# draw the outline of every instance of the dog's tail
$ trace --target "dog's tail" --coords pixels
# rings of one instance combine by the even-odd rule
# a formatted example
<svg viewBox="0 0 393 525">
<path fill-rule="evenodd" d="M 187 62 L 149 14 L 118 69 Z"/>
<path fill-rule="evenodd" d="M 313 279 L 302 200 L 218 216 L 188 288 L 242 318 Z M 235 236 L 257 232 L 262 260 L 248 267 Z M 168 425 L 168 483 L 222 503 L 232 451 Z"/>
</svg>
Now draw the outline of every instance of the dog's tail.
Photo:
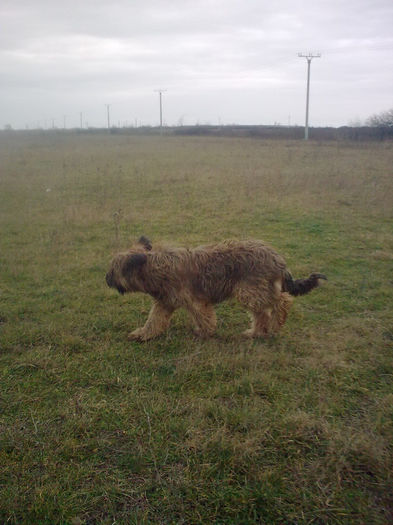
<svg viewBox="0 0 393 525">
<path fill-rule="evenodd" d="M 327 280 L 327 277 L 325 275 L 318 273 L 313 273 L 306 279 L 300 279 L 294 280 L 289 272 L 286 272 L 284 278 L 283 285 L 282 287 L 284 291 L 294 296 L 304 295 L 308 293 L 313 289 L 319 286 L 319 279 Z"/>
</svg>

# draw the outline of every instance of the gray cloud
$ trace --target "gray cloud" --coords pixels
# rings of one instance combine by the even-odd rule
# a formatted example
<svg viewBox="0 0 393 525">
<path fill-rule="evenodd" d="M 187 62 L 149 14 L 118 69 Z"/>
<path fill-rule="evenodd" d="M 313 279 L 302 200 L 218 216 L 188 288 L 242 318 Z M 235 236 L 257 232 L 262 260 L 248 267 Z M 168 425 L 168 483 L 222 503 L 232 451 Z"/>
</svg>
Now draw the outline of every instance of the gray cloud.
<svg viewBox="0 0 393 525">
<path fill-rule="evenodd" d="M 312 62 L 311 123 L 315 125 L 342 125 L 357 117 L 362 118 L 392 106 L 392 37 L 393 7 L 389 0 L 333 0 L 297 1 L 283 0 L 277 5 L 260 0 L 93 0 L 60 2 L 56 0 L 4 0 L 0 6 L 1 112 L 0 126 L 9 123 L 18 128 L 55 118 L 59 126 L 66 113 L 68 125 L 78 125 L 80 110 L 91 125 L 105 125 L 105 103 L 110 103 L 114 122 L 135 121 L 156 125 L 158 118 L 156 88 L 167 88 L 164 98 L 164 115 L 167 123 L 222 122 L 255 123 L 292 122 L 303 123 L 306 69 L 306 61 L 297 57 L 297 51 L 321 51 L 322 57 Z"/>
</svg>

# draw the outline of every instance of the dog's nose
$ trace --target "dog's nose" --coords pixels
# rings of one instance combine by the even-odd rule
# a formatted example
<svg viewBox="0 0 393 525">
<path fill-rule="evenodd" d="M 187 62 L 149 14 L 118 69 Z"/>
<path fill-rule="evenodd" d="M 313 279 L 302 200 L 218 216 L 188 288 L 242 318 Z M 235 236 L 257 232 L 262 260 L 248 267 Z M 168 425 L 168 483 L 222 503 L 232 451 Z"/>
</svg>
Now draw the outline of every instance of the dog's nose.
<svg viewBox="0 0 393 525">
<path fill-rule="evenodd" d="M 113 284 L 112 279 L 112 272 L 108 272 L 106 275 L 105 279 L 108 286 L 111 287 L 112 287 Z"/>
</svg>

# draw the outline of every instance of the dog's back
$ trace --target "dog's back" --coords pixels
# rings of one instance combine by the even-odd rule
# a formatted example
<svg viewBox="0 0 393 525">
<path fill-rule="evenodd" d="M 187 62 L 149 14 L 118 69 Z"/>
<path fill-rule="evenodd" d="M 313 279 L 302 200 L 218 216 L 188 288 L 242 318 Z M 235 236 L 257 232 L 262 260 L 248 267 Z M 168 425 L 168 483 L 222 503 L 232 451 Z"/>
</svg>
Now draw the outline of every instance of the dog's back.
<svg viewBox="0 0 393 525">
<path fill-rule="evenodd" d="M 190 251 L 193 269 L 191 284 L 195 293 L 206 298 L 215 304 L 232 296 L 235 288 L 240 282 L 252 283 L 261 279 L 271 282 L 284 276 L 286 266 L 283 258 L 263 242 L 254 240 L 244 241 L 235 241 L 229 240 L 215 244 L 199 247 Z"/>
</svg>

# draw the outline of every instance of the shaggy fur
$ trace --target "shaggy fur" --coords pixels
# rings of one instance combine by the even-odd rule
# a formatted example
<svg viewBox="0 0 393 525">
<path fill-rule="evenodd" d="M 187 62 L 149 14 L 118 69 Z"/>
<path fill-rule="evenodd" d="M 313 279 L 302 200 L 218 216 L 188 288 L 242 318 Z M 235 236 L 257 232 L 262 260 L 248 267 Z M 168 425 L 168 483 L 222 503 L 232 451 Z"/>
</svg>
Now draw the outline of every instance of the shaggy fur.
<svg viewBox="0 0 393 525">
<path fill-rule="evenodd" d="M 118 254 L 113 260 L 106 277 L 107 285 L 116 289 L 122 294 L 129 292 L 141 292 L 151 295 L 155 300 L 145 325 L 130 334 L 128 338 L 144 341 L 156 337 L 168 328 L 172 314 L 176 309 L 182 307 L 187 310 L 193 321 L 196 333 L 203 337 L 212 336 L 216 327 L 216 318 L 213 305 L 232 297 L 237 299 L 252 315 L 252 326 L 244 333 L 250 337 L 266 336 L 279 330 L 286 320 L 294 296 L 306 294 L 319 285 L 319 279 L 327 279 L 323 274 L 312 274 L 306 279 L 294 280 L 286 267 L 284 259 L 264 243 L 256 240 L 238 241 L 228 240 L 220 243 L 189 249 L 154 248 L 147 238 L 141 237 L 136 245 L 127 252 Z"/>
</svg>

